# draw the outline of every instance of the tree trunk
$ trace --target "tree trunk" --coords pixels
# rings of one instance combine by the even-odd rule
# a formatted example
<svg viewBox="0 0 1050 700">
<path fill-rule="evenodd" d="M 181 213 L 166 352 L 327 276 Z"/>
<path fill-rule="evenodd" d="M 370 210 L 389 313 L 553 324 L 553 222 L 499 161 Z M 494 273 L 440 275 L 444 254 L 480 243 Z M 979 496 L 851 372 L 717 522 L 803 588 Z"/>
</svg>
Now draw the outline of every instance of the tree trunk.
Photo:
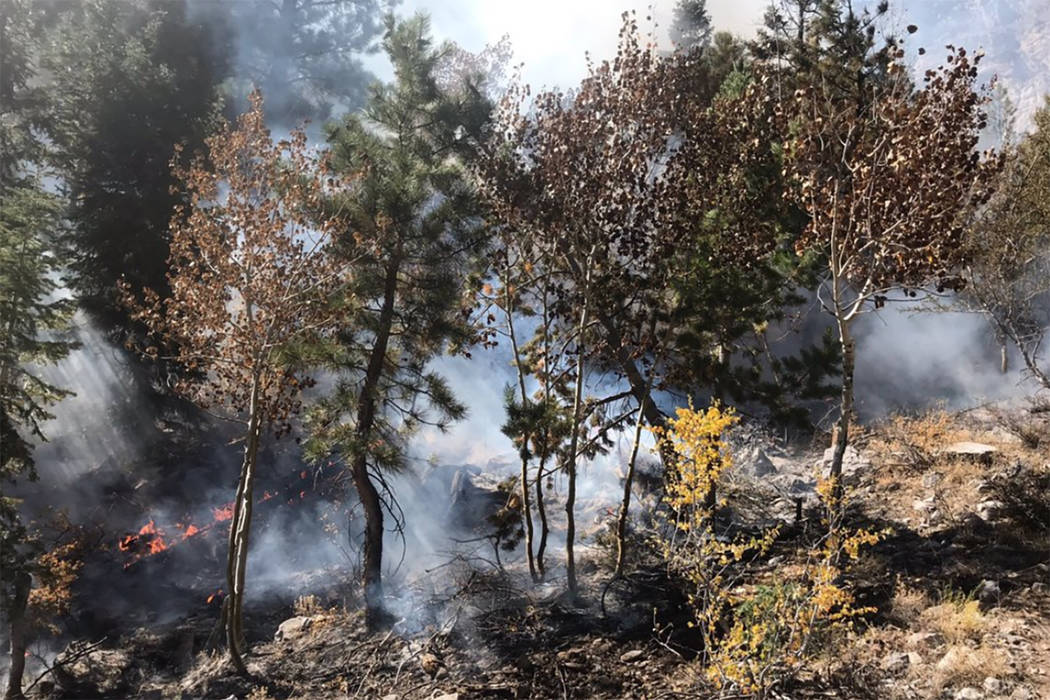
<svg viewBox="0 0 1050 700">
<path fill-rule="evenodd" d="M 522 449 L 521 470 L 520 476 L 521 482 L 522 511 L 525 528 L 525 540 L 530 576 L 534 582 L 539 582 L 539 577 L 533 551 L 534 529 L 531 512 L 531 499 L 529 494 L 527 449 Z"/>
<path fill-rule="evenodd" d="M 855 361 L 855 342 L 852 337 L 849 321 L 837 319 L 842 355 L 842 387 L 840 401 L 840 415 L 835 438 L 833 444 L 833 456 L 829 476 L 832 480 L 831 502 L 828 506 L 833 510 L 838 510 L 843 495 L 842 474 L 843 461 L 848 440 L 849 425 L 852 418 L 854 397 L 853 388 Z"/>
<path fill-rule="evenodd" d="M 624 490 L 617 521 L 617 556 L 613 577 L 618 578 L 622 576 L 626 551 L 626 532 L 633 482 L 643 426 L 643 416 L 646 400 L 639 407 L 639 413 L 636 425 L 632 449 L 624 482 Z"/>
<path fill-rule="evenodd" d="M 522 503 L 522 512 L 525 528 L 525 540 L 528 565 L 531 578 L 535 582 L 539 581 L 533 550 L 534 529 L 532 520 L 528 478 L 529 451 L 528 446 L 529 436 L 527 432 L 522 437 L 522 443 L 520 451 L 521 462 L 520 479 L 520 484 Z M 512 300 L 508 285 L 505 285 L 505 309 L 515 365 L 517 373 L 520 395 L 523 409 L 528 408 L 529 402 L 513 318 Z"/>
<path fill-rule="evenodd" d="M 545 580 L 545 566 L 544 557 L 549 531 L 549 526 L 546 513 L 543 489 L 544 472 L 546 464 L 546 456 L 543 456 L 539 463 L 535 485 L 537 511 L 540 522 L 540 535 L 538 545 L 536 549 L 535 560 L 539 582 Z"/>
<path fill-rule="evenodd" d="M 363 560 L 362 581 L 364 593 L 367 626 L 371 629 L 376 629 L 382 626 L 385 620 L 383 601 L 382 569 L 383 521 L 382 507 L 378 492 L 367 472 L 367 454 L 362 452 L 352 460 L 351 474 L 355 488 L 365 513 L 365 538 L 363 552 Z"/>
<path fill-rule="evenodd" d="M 581 413 L 584 378 L 584 335 L 588 321 L 588 305 L 585 298 L 581 315 L 577 341 L 576 377 L 574 390 L 572 431 L 568 456 L 566 463 L 568 483 L 565 509 L 567 517 L 566 528 L 566 561 L 568 590 L 573 597 L 578 596 L 578 589 L 574 554 L 576 478 Z"/>
<path fill-rule="evenodd" d="M 9 624 L 9 657 L 10 663 L 4 700 L 25 700 L 22 691 L 22 683 L 25 667 L 25 661 L 28 642 L 26 612 L 27 605 L 32 583 L 31 575 L 22 571 L 15 579 L 13 594 L 8 614 Z"/>
<path fill-rule="evenodd" d="M 242 465 L 231 524 L 227 568 L 227 580 L 228 594 L 225 601 L 226 633 L 230 660 L 239 673 L 247 673 L 243 658 L 245 639 L 243 631 L 243 607 L 247 561 L 253 502 L 253 489 L 262 421 L 260 401 L 261 377 L 257 371 L 253 379 L 249 402 L 249 421 Z"/>
<path fill-rule="evenodd" d="M 1006 331 L 1009 337 L 1013 339 L 1015 345 L 1019 350 L 1025 366 L 1031 375 L 1046 389 L 1050 389 L 1050 377 L 1038 365 L 1035 351 L 1038 347 L 1039 343 L 1031 344 L 1026 343 L 1022 340 L 1023 335 L 1017 332 L 1016 326 L 1012 323 L 1006 325 Z M 1041 335 L 1038 341 L 1041 342 Z"/>
<path fill-rule="evenodd" d="M 384 285 L 384 295 L 375 339 L 358 402 L 354 452 L 351 468 L 351 475 L 365 514 L 365 536 L 362 573 L 366 612 L 366 624 L 373 630 L 384 625 L 387 618 L 383 605 L 382 571 L 383 521 L 382 505 L 376 488 L 368 472 L 368 447 L 375 426 L 377 393 L 383 373 L 394 317 L 398 275 L 400 268 L 400 255 L 396 254 L 388 263 Z"/>
<path fill-rule="evenodd" d="M 645 403 L 644 399 L 649 394 L 649 386 L 634 360 L 623 344 L 623 338 L 618 324 L 615 319 L 599 310 L 595 310 L 595 317 L 605 333 L 606 346 L 615 349 L 615 360 L 628 383 L 632 393 L 639 404 Z M 654 427 L 664 427 L 667 419 L 654 403 L 648 403 L 645 408 L 643 415 L 647 423 Z M 591 279 L 572 255 L 566 255 L 566 262 L 576 279 Z M 661 459 L 667 464 L 666 458 L 671 457 L 661 450 Z"/>
</svg>

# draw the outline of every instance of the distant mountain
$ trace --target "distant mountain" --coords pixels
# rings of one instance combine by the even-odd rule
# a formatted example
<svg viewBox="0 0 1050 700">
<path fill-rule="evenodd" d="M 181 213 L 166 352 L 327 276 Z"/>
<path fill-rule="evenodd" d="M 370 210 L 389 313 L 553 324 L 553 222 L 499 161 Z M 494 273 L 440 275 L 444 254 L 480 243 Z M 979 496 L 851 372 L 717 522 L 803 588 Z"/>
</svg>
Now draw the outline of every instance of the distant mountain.
<svg viewBox="0 0 1050 700">
<path fill-rule="evenodd" d="M 1044 96 L 1050 93 L 1050 0 L 901 0 L 899 17 L 902 25 L 915 24 L 920 30 L 909 39 L 911 47 L 926 47 L 928 63 L 920 67 L 924 68 L 944 60 L 944 45 L 951 43 L 971 50 L 984 49 L 986 55 L 982 63 L 982 72 L 987 80 L 998 75 L 1018 109 L 1018 130 L 1023 131 L 1030 127 L 1032 114 L 1043 104 Z"/>
</svg>

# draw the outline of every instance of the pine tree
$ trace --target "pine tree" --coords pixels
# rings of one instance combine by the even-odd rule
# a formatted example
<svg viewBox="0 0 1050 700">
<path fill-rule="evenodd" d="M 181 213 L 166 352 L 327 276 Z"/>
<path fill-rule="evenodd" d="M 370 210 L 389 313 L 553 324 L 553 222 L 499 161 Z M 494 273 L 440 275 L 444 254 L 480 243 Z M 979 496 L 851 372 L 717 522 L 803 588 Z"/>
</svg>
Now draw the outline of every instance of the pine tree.
<svg viewBox="0 0 1050 700">
<path fill-rule="evenodd" d="M 486 237 L 473 192 L 459 156 L 476 137 L 489 112 L 487 102 L 476 92 L 462 87 L 452 94 L 437 88 L 434 75 L 443 53 L 431 43 L 427 19 L 419 16 L 401 23 L 389 18 L 383 44 L 395 68 L 395 83 L 375 86 L 366 109 L 329 128 L 334 165 L 339 170 L 364 173 L 349 193 L 333 202 L 348 216 L 349 227 L 337 244 L 342 255 L 354 262 L 353 294 L 364 301 L 338 334 L 338 341 L 325 349 L 328 367 L 339 377 L 336 388 L 315 407 L 308 420 L 310 453 L 317 459 L 335 455 L 346 463 L 365 516 L 363 583 L 369 623 L 375 625 L 383 622 L 382 595 L 383 499 L 376 485 L 383 486 L 382 471 L 403 468 L 405 439 L 424 423 L 444 426 L 466 413 L 442 377 L 428 368 L 429 361 L 447 349 L 469 345 L 474 336 L 462 313 L 466 287 Z"/>
<path fill-rule="evenodd" d="M 42 378 L 40 368 L 61 360 L 74 346 L 61 337 L 73 311 L 69 299 L 56 298 L 59 265 L 53 251 L 59 224 L 59 200 L 42 187 L 44 148 L 32 130 L 40 119 L 38 91 L 29 86 L 35 74 L 32 51 L 36 13 L 31 3 L 20 0 L 1 0 L 0 5 L 0 608 L 9 624 L 11 655 L 5 699 L 20 698 L 27 634 L 25 612 L 38 553 L 21 518 L 18 501 L 4 493 L 3 487 L 20 479 L 37 479 L 32 453 L 34 443 L 47 439 L 41 425 L 52 416 L 48 409 L 70 393 Z"/>
<path fill-rule="evenodd" d="M 169 164 L 177 144 L 191 154 L 203 148 L 204 138 L 218 126 L 221 113 L 219 85 L 226 73 L 226 61 L 214 39 L 213 29 L 189 13 L 185 0 L 90 0 L 63 6 L 60 20 L 48 36 L 42 61 L 51 77 L 48 87 L 50 110 L 47 129 L 64 192 L 68 195 L 70 282 L 84 308 L 106 329 L 123 337 L 137 330 L 118 301 L 117 282 L 123 277 L 136 288 L 149 287 L 163 295 L 168 294 L 165 277 L 169 245 L 168 223 L 180 196 L 171 192 L 175 183 Z"/>
<path fill-rule="evenodd" d="M 361 57 L 376 52 L 383 27 L 383 9 L 396 3 L 377 0 L 239 0 L 233 2 L 204 6 L 203 10 L 229 26 L 228 39 L 236 42 L 235 55 L 236 70 L 228 85 L 235 103 L 242 105 L 253 86 L 267 95 L 267 119 L 272 125 L 295 126 L 308 119 L 320 124 L 326 122 L 336 111 L 355 110 L 361 107 L 367 97 L 367 88 L 374 78 L 362 64 Z"/>
<path fill-rule="evenodd" d="M 707 0 L 678 0 L 673 12 L 673 18 L 669 33 L 672 41 L 679 47 L 689 49 L 698 48 L 704 48 L 710 43 L 712 32 L 711 18 L 707 10 Z"/>
</svg>

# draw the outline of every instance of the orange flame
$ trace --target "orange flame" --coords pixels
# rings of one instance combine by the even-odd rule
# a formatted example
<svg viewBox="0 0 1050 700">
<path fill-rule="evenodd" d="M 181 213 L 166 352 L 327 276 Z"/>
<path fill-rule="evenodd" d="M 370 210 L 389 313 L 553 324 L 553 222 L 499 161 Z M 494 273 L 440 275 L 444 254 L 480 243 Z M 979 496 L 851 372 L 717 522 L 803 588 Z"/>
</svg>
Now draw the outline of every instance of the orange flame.
<svg viewBox="0 0 1050 700">
<path fill-rule="evenodd" d="M 117 545 L 120 551 L 130 553 L 132 557 L 124 564 L 125 568 L 145 557 L 164 551 L 177 543 L 209 530 L 215 525 L 232 519 L 234 512 L 234 502 L 232 501 L 222 506 L 212 509 L 213 521 L 202 526 L 177 522 L 173 526 L 181 531 L 181 538 L 165 539 L 167 536 L 163 529 L 158 528 L 153 518 L 140 528 L 137 534 L 128 534 L 119 539 Z M 258 503 L 270 500 L 279 494 L 265 490 Z M 299 491 L 299 500 L 305 499 L 306 491 Z M 221 595 L 221 590 L 209 597 L 209 602 L 217 595 Z M 300 475 L 304 480 L 307 476 L 305 469 Z M 294 498 L 288 500 L 289 505 L 295 502 Z"/>
<path fill-rule="evenodd" d="M 219 508 L 213 508 L 213 514 L 216 522 L 220 522 L 232 519 L 234 507 L 233 501 Z"/>
</svg>

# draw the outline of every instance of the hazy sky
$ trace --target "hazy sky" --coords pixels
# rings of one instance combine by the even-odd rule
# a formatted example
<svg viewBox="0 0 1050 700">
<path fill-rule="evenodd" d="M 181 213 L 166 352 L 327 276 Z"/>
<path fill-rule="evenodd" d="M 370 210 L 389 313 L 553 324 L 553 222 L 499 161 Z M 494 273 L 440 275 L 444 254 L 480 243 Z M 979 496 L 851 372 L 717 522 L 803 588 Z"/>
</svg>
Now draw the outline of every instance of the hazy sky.
<svg viewBox="0 0 1050 700">
<path fill-rule="evenodd" d="M 650 5 L 656 6 L 655 19 L 659 22 L 658 35 L 665 38 L 674 1 L 626 0 L 534 0 L 523 2 L 500 0 L 403 0 L 399 10 L 407 14 L 422 9 L 430 14 L 435 34 L 442 39 L 452 39 L 469 50 L 476 51 L 509 33 L 515 52 L 515 62 L 525 62 L 525 78 L 531 85 L 566 86 L 582 77 L 585 71 L 585 52 L 589 51 L 598 60 L 614 54 L 622 12 L 634 9 L 643 23 Z M 749 36 L 754 33 L 768 0 L 709 0 L 709 9 L 716 27 Z"/>
<path fill-rule="evenodd" d="M 635 9 L 643 25 L 652 4 L 659 37 L 665 38 L 674 0 L 534 0 L 523 2 L 503 0 L 402 0 L 398 11 L 408 14 L 422 9 L 431 15 L 434 33 L 438 39 L 451 39 L 473 52 L 509 33 L 515 53 L 514 62 L 525 62 L 525 79 L 534 86 L 571 86 L 585 74 L 585 52 L 599 60 L 613 55 L 622 12 Z M 892 23 L 898 29 L 914 22 L 920 31 L 910 39 L 911 48 L 926 47 L 930 60 L 942 60 L 946 42 L 987 50 L 985 79 L 998 74 L 1021 107 L 1022 117 L 1041 104 L 1043 94 L 1050 90 L 1050 0 L 891 0 Z M 769 0 L 708 0 L 715 29 L 731 31 L 746 37 L 753 36 Z"/>
</svg>

